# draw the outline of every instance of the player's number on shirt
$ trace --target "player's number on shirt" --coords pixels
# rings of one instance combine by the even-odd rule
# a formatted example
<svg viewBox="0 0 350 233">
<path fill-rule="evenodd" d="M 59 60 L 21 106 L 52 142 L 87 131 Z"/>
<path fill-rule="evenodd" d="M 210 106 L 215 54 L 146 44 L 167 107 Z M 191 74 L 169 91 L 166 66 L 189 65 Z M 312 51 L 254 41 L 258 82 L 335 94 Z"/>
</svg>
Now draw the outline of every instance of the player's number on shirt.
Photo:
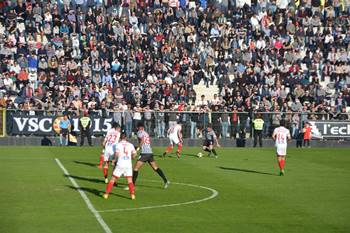
<svg viewBox="0 0 350 233">
<path fill-rule="evenodd" d="M 280 144 L 284 144 L 286 141 L 286 136 L 284 134 L 278 133 L 277 136 L 277 143 Z"/>
<path fill-rule="evenodd" d="M 129 155 L 129 151 L 127 147 L 125 146 L 123 146 L 123 149 L 120 157 L 121 157 L 122 160 L 128 160 L 129 158 L 128 153 Z"/>
<path fill-rule="evenodd" d="M 115 135 L 110 135 L 107 137 L 107 141 L 112 143 L 116 142 L 117 136 Z"/>
</svg>

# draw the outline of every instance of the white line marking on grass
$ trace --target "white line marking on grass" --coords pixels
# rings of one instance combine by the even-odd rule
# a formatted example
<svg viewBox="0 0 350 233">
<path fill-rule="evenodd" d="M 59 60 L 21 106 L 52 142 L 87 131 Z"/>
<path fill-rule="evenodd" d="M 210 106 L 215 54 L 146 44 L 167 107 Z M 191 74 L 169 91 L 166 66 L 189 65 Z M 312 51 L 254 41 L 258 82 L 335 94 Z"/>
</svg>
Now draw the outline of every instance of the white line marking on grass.
<svg viewBox="0 0 350 233">
<path fill-rule="evenodd" d="M 93 214 L 102 227 L 106 233 L 112 233 L 111 229 L 109 227 L 105 222 L 102 217 L 95 208 L 88 197 L 87 196 L 81 189 L 80 187 L 75 180 L 71 177 L 69 173 L 60 161 L 59 159 L 55 158 L 55 160 L 56 162 L 63 172 L 68 178 L 74 187 L 76 188 L 89 209 Z"/>
<path fill-rule="evenodd" d="M 118 212 L 125 211 L 142 210 L 160 208 L 172 207 L 177 206 L 194 204 L 210 200 L 218 196 L 219 192 L 216 190 L 215 189 L 204 186 L 197 185 L 193 184 L 183 183 L 175 182 L 171 182 L 170 186 L 171 185 L 181 185 L 186 186 L 203 189 L 210 191 L 212 194 L 209 196 L 205 198 L 191 201 L 178 203 L 149 206 L 134 208 L 122 208 L 118 209 L 100 210 L 96 212 Z M 160 182 L 158 181 L 152 180 L 148 180 L 146 181 L 155 182 Z"/>
</svg>

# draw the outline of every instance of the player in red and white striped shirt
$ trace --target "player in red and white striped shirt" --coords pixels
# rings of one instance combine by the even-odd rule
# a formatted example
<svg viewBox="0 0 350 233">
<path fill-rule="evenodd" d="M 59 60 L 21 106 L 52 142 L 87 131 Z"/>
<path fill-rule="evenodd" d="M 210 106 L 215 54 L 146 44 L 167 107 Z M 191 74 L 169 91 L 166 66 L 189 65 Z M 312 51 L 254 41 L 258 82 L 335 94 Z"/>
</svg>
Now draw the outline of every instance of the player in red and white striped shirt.
<svg viewBox="0 0 350 233">
<path fill-rule="evenodd" d="M 280 169 L 280 174 L 282 177 L 285 173 L 284 169 L 285 163 L 285 158 L 287 154 L 287 144 L 291 137 L 289 129 L 285 128 L 285 121 L 283 120 L 280 121 L 280 126 L 276 128 L 275 129 L 273 133 L 272 137 L 275 142 L 275 144 L 277 151 L 277 158 Z"/>
</svg>

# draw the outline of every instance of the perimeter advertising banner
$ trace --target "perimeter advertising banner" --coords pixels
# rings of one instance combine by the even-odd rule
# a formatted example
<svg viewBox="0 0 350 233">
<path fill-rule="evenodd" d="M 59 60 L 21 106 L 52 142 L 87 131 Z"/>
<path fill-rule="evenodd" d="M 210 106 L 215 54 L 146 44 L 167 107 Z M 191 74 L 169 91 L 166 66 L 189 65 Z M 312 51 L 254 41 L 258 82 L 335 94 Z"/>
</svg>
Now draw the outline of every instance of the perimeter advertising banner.
<svg viewBox="0 0 350 233">
<path fill-rule="evenodd" d="M 308 121 L 311 125 L 312 131 L 311 129 L 312 134 L 312 138 L 317 139 L 317 138 L 321 139 L 325 138 L 326 139 L 350 138 L 350 121 Z"/>
<path fill-rule="evenodd" d="M 36 135 L 40 136 L 47 135 L 47 136 L 59 134 L 60 132 L 59 123 L 63 116 L 20 116 L 12 115 L 11 119 L 7 119 L 8 123 L 11 127 L 11 135 Z M 109 130 L 111 126 L 113 119 L 111 118 L 93 117 L 95 118 L 91 118 L 92 122 L 91 130 L 94 135 L 99 135 L 103 134 Z M 79 132 L 79 117 L 73 117 L 70 119 L 72 126 L 72 132 Z"/>
</svg>

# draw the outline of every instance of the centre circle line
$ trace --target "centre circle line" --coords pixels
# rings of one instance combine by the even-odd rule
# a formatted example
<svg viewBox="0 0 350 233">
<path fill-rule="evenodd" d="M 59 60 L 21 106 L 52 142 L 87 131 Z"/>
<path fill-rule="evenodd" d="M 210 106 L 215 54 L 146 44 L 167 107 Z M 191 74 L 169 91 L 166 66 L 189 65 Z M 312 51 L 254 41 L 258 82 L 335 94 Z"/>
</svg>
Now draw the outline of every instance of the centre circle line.
<svg viewBox="0 0 350 233">
<path fill-rule="evenodd" d="M 171 182 L 171 184 L 187 186 L 207 190 L 211 192 L 211 195 L 207 197 L 201 199 L 190 201 L 177 203 L 158 205 L 141 207 L 131 208 L 121 208 L 102 210 L 101 210 L 96 211 L 100 213 L 109 212 L 116 212 L 127 211 L 142 210 L 151 209 L 162 208 L 178 206 L 194 204 L 210 200 L 218 196 L 219 192 L 216 190 L 212 188 L 193 184 L 176 182 Z M 158 182 L 160 181 L 143 179 L 145 181 L 154 182 Z"/>
</svg>

